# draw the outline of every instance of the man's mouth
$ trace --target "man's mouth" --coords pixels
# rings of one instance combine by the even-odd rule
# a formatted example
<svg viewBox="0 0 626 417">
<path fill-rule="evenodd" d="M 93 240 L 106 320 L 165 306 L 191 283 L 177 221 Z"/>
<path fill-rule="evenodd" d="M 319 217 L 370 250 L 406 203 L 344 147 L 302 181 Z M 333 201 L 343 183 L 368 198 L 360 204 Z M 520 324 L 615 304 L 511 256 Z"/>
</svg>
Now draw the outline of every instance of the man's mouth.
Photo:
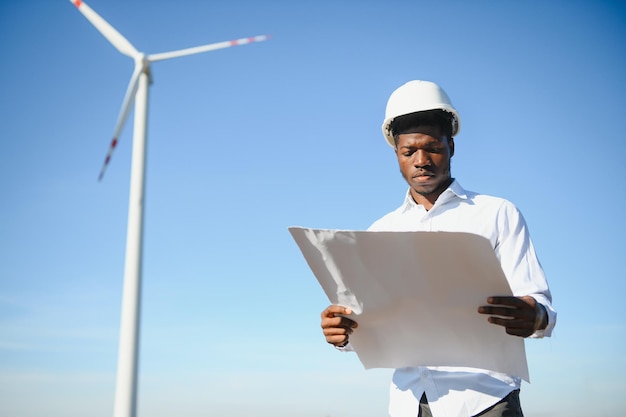
<svg viewBox="0 0 626 417">
<path fill-rule="evenodd" d="M 426 181 L 432 177 L 434 176 L 434 174 L 430 172 L 422 171 L 418 171 L 420 172 L 416 172 L 413 176 L 413 178 L 419 181 Z"/>
</svg>

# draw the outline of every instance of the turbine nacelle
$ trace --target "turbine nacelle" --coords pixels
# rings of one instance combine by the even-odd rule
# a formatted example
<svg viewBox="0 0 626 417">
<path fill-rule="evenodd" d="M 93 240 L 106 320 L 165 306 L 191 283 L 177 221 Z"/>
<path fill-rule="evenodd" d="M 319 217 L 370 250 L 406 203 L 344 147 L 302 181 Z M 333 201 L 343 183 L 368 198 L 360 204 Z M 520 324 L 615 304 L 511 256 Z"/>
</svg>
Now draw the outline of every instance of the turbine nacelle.
<svg viewBox="0 0 626 417">
<path fill-rule="evenodd" d="M 149 59 L 145 53 L 140 52 L 134 57 L 134 61 L 136 66 L 140 66 L 143 70 L 145 70 L 149 69 L 150 63 Z"/>
</svg>

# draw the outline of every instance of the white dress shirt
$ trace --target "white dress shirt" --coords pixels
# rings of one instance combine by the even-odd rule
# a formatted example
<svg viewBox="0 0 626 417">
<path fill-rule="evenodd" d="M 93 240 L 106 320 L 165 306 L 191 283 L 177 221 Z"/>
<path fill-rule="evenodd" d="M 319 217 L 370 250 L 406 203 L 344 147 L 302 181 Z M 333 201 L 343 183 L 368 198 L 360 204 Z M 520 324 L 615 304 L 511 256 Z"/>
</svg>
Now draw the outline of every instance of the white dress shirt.
<svg viewBox="0 0 626 417">
<path fill-rule="evenodd" d="M 443 192 L 429 211 L 414 201 L 408 191 L 404 203 L 397 209 L 378 220 L 367 230 L 374 231 L 441 231 L 474 233 L 489 239 L 515 296 L 532 296 L 545 307 L 548 317 L 548 324 L 545 329 L 535 332 L 531 337 L 550 336 L 556 321 L 556 313 L 551 304 L 551 295 L 541 266 L 536 254 L 525 222 L 519 210 L 510 202 L 504 199 L 465 191 L 455 179 L 450 187 Z M 393 375 L 390 390 L 389 412 L 392 417 L 417 417 L 420 398 L 425 392 L 433 417 L 469 417 L 477 414 L 499 401 L 512 391 L 520 387 L 521 381 L 518 377 L 476 368 L 420 366 L 396 369 Z M 427 334 L 423 343 L 428 343 Z"/>
</svg>

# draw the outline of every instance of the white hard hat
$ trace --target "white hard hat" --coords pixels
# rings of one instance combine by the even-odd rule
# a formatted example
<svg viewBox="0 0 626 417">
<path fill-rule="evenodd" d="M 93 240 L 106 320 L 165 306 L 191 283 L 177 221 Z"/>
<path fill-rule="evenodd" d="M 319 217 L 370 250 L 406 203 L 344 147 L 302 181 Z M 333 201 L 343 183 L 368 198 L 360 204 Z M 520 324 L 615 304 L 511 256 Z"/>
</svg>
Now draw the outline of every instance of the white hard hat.
<svg viewBox="0 0 626 417">
<path fill-rule="evenodd" d="M 451 103 L 450 99 L 443 89 L 433 82 L 427 81 L 415 80 L 408 82 L 397 89 L 390 95 L 386 108 L 385 119 L 382 125 L 383 134 L 389 145 L 395 148 L 395 145 L 392 133 L 390 129 L 391 124 L 395 118 L 401 116 L 417 112 L 440 109 L 451 113 L 452 117 L 452 137 L 456 136 L 460 129 L 460 118 L 458 113 Z"/>
</svg>

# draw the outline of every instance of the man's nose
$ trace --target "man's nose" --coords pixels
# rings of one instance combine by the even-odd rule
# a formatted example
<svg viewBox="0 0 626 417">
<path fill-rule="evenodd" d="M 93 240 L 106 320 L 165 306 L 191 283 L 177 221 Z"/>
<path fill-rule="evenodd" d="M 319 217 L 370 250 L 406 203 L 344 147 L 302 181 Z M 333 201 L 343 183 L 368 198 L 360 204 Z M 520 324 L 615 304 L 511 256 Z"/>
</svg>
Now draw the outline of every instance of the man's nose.
<svg viewBox="0 0 626 417">
<path fill-rule="evenodd" d="M 429 153 L 423 150 L 419 150 L 414 153 L 414 166 L 417 167 L 429 166 L 431 162 Z"/>
</svg>

